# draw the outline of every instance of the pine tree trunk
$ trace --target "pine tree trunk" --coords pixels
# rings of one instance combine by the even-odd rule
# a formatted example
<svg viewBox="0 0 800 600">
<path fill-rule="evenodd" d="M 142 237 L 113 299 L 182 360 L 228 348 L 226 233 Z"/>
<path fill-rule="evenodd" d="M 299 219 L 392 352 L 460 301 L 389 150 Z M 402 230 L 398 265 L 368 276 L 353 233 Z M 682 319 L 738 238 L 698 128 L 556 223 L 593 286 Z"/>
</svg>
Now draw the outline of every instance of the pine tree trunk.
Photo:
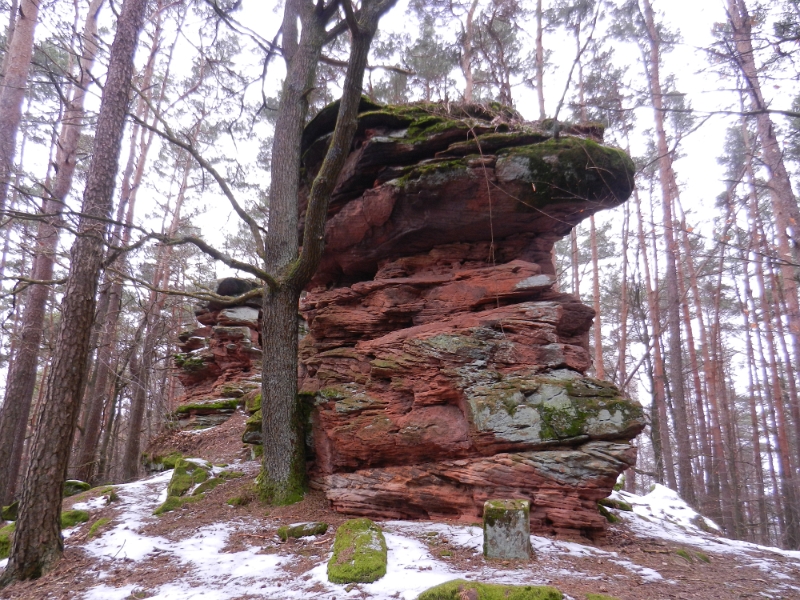
<svg viewBox="0 0 800 600">
<path fill-rule="evenodd" d="M 539 119 L 543 120 L 546 118 L 543 86 L 544 64 L 543 31 L 543 13 L 542 0 L 537 0 L 536 9 L 536 40 L 535 59 L 536 81 L 537 94 L 539 111 Z"/>
<path fill-rule="evenodd" d="M 593 306 L 595 313 L 593 325 L 594 351 L 594 362 L 595 376 L 599 379 L 604 380 L 606 376 L 603 360 L 602 331 L 602 326 L 600 314 L 600 296 L 599 263 L 594 214 L 590 218 L 590 241 L 592 258 L 593 280 Z"/>
<path fill-rule="evenodd" d="M 31 446 L 30 463 L 23 484 L 19 515 L 8 564 L 0 580 L 0 587 L 21 579 L 38 578 L 55 567 L 63 551 L 59 520 L 62 497 L 62 484 L 65 476 L 85 378 L 96 292 L 108 219 L 111 213 L 113 193 L 138 35 L 143 23 L 147 0 L 126 0 L 122 7 L 110 53 L 108 73 L 103 93 L 94 144 L 93 158 L 89 169 L 77 237 L 71 251 L 70 270 L 62 304 L 61 318 L 48 380 L 48 390 Z"/>
<path fill-rule="evenodd" d="M 16 149 L 16 138 L 22 114 L 22 103 L 27 89 L 26 85 L 33 52 L 34 34 L 38 18 L 40 0 L 22 0 L 14 26 L 13 33 L 4 62 L 3 82 L 0 88 L 0 214 L 5 210 L 10 182 L 12 178 L 14 158 Z"/>
<path fill-rule="evenodd" d="M 39 285 L 33 287 L 28 297 L 23 315 L 21 342 L 7 380 L 5 400 L 0 410 L 0 505 L 10 504 L 16 489 L 29 413 L 35 385 L 39 348 L 43 332 L 45 307 L 50 291 L 48 286 Z M 72 185 L 84 113 L 83 107 L 86 90 L 91 81 L 91 71 L 96 51 L 97 14 L 104 0 L 95 0 L 90 4 L 83 35 L 84 52 L 79 64 L 80 76 L 65 111 L 57 145 L 56 174 L 49 197 L 45 199 L 42 213 L 53 216 L 40 223 L 36 239 L 36 251 L 32 277 L 37 280 L 52 280 L 64 200 Z"/>
<path fill-rule="evenodd" d="M 689 505 L 696 505 L 691 462 L 687 412 L 685 398 L 680 317 L 680 301 L 677 282 L 677 245 L 674 238 L 673 227 L 672 204 L 679 195 L 664 126 L 663 92 L 659 77 L 660 53 L 660 38 L 654 19 L 653 11 L 649 0 L 642 0 L 650 47 L 648 70 L 649 76 L 650 98 L 653 105 L 659 168 L 659 175 L 662 191 L 662 202 L 666 263 L 665 269 L 666 313 L 669 336 L 669 382 L 674 405 L 679 479 L 679 493 Z"/>
</svg>

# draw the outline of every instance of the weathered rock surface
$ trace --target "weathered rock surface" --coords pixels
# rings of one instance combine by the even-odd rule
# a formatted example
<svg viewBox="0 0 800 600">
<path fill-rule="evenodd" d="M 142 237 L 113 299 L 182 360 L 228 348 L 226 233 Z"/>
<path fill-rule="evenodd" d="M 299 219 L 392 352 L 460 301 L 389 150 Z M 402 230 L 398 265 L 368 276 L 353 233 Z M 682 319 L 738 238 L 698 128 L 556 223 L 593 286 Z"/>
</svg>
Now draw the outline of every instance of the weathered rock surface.
<svg viewBox="0 0 800 600">
<path fill-rule="evenodd" d="M 225 306 L 215 301 L 203 302 L 196 307 L 195 315 L 201 326 L 188 329 L 179 336 L 179 353 L 174 356 L 175 372 L 184 390 L 174 415 L 180 429 L 201 429 L 224 423 L 245 400 L 247 394 L 260 389 L 261 353 L 259 341 L 259 297 L 233 306 Z M 219 296 L 239 296 L 254 289 L 254 283 L 233 278 L 219 280 L 216 291 Z"/>
<path fill-rule="evenodd" d="M 597 510 L 597 500 L 608 495 L 619 473 L 635 462 L 635 450 L 628 442 L 644 427 L 642 408 L 611 385 L 584 375 L 592 365 L 587 342 L 594 312 L 572 296 L 557 292 L 551 253 L 553 244 L 579 222 L 599 210 L 621 204 L 631 193 L 633 166 L 626 154 L 580 135 L 554 137 L 539 125 L 522 123 L 513 112 L 467 106 L 447 115 L 438 106 L 378 107 L 365 102 L 355 143 L 331 201 L 323 262 L 300 307 L 310 333 L 301 341 L 302 393 L 312 400 L 313 483 L 323 489 L 336 510 L 359 515 L 398 518 L 444 517 L 476 521 L 487 498 L 529 499 L 533 531 L 602 537 L 606 523 Z M 325 111 L 306 130 L 305 170 L 311 176 L 319 167 L 332 127 Z"/>
</svg>

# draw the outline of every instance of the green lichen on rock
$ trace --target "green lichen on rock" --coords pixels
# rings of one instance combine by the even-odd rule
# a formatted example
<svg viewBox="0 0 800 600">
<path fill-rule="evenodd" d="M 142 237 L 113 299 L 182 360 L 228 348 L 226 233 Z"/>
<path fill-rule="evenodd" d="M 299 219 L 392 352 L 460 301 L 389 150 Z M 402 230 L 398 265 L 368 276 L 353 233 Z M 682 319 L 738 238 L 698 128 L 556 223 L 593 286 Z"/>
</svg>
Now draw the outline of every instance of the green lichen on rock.
<svg viewBox="0 0 800 600">
<path fill-rule="evenodd" d="M 619 500 L 610 498 L 604 498 L 600 500 L 597 503 L 608 508 L 613 508 L 618 510 L 630 512 L 634 510 L 629 503 Z"/>
<path fill-rule="evenodd" d="M 261 409 L 262 395 L 259 390 L 252 390 L 243 396 L 244 405 L 245 409 L 250 415 Z"/>
<path fill-rule="evenodd" d="M 63 493 L 64 497 L 70 497 L 89 490 L 91 488 L 90 484 L 82 481 L 76 480 L 66 480 L 63 485 Z"/>
<path fill-rule="evenodd" d="M 150 470 L 160 471 L 174 469 L 177 462 L 185 457 L 179 452 L 175 451 L 165 455 L 155 455 L 151 456 L 147 454 L 142 454 L 142 462 Z"/>
<path fill-rule="evenodd" d="M 635 167 L 629 156 L 622 150 L 602 145 L 588 139 L 573 137 L 562 137 L 530 145 L 499 150 L 496 168 L 497 177 L 502 181 L 522 181 L 533 185 L 518 204 L 520 211 L 526 212 L 535 211 L 548 205 L 581 201 L 600 201 L 615 205 L 628 198 L 632 190 Z"/>
<path fill-rule="evenodd" d="M 485 501 L 483 512 L 483 555 L 488 558 L 513 559 L 525 560 L 529 558 L 531 553 L 529 524 L 530 520 L 530 501 L 522 499 L 497 499 Z"/>
<path fill-rule="evenodd" d="M 213 477 L 198 485 L 197 488 L 192 492 L 192 496 L 199 496 L 203 494 L 208 491 L 212 490 L 220 484 L 224 482 L 224 479 L 217 477 Z"/>
<path fill-rule="evenodd" d="M 610 523 L 616 523 L 620 521 L 620 518 L 615 515 L 604 506 L 598 502 L 598 510 L 601 515 Z"/>
<path fill-rule="evenodd" d="M 248 444 L 255 444 L 260 445 L 262 442 L 262 413 L 260 408 L 246 420 L 244 431 L 242 435 L 242 442 Z"/>
<path fill-rule="evenodd" d="M 175 415 L 185 415 L 192 412 L 205 413 L 220 411 L 231 411 L 236 409 L 240 402 L 238 398 L 222 398 L 207 401 L 181 405 L 175 411 Z"/>
<path fill-rule="evenodd" d="M 196 485 L 208 480 L 210 468 L 192 461 L 184 459 L 179 459 L 176 463 L 173 474 L 167 489 L 168 496 L 174 496 L 179 497 L 184 495 Z"/>
<path fill-rule="evenodd" d="M 207 365 L 203 357 L 192 353 L 178 353 L 173 356 L 173 360 L 176 367 L 188 372 L 195 372 L 204 369 Z"/>
<path fill-rule="evenodd" d="M 87 511 L 79 510 L 70 510 L 68 511 L 63 511 L 60 516 L 60 524 L 62 529 L 65 529 L 73 527 L 80 523 L 88 522 L 90 516 Z"/>
<path fill-rule="evenodd" d="M 462 580 L 453 580 L 433 587 L 419 595 L 418 600 L 460 600 L 464 598 L 473 598 L 477 600 L 563 600 L 563 594 L 555 588 L 548 586 L 523 586 L 491 584 Z"/>
<path fill-rule="evenodd" d="M 589 378 L 568 370 L 558 370 L 545 375 L 515 376 L 504 376 L 496 379 L 483 376 L 466 387 L 465 395 L 473 423 L 478 431 L 486 431 L 503 440 L 534 445 L 573 439 L 609 439 L 632 438 L 645 426 L 642 405 L 623 396 L 613 384 Z"/>
<path fill-rule="evenodd" d="M 328 524 L 323 522 L 308 522 L 304 523 L 298 523 L 286 526 L 282 526 L 278 528 L 277 533 L 278 537 L 284 542 L 291 538 L 297 539 L 299 538 L 318 535 L 323 535 L 328 530 Z"/>
<path fill-rule="evenodd" d="M 0 528 L 0 560 L 8 558 L 10 551 L 12 535 L 15 530 L 15 523 L 13 523 L 4 527 Z"/>
<path fill-rule="evenodd" d="M 98 531 L 110 522 L 110 518 L 102 517 L 93 523 L 90 528 L 87 534 L 87 539 L 90 539 L 96 535 Z"/>
<path fill-rule="evenodd" d="M 337 530 L 333 548 L 333 554 L 328 563 L 327 572 L 329 581 L 340 584 L 355 583 L 370 583 L 378 580 L 386 574 L 387 562 L 387 546 L 382 532 L 378 526 L 370 520 L 365 518 L 347 520 Z"/>
<path fill-rule="evenodd" d="M 11 505 L 5 506 L 0 509 L 0 521 L 16 521 L 18 513 L 19 501 L 14 501 Z"/>
</svg>

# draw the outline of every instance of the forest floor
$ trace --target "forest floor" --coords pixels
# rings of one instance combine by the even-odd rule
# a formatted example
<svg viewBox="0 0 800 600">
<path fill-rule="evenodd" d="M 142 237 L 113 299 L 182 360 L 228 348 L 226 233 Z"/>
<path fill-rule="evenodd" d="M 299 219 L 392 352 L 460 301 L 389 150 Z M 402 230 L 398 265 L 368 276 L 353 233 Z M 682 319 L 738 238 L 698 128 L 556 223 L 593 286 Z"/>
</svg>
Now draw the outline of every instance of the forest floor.
<svg viewBox="0 0 800 600">
<path fill-rule="evenodd" d="M 65 554 L 57 569 L 39 580 L 19 583 L 0 591 L 0 599 L 46 599 L 124 600 L 145 598 L 179 600 L 388 599 L 414 600 L 424 589 L 458 578 L 497 583 L 556 586 L 570 600 L 584 600 L 589 592 L 627 600 L 684 599 L 715 600 L 750 598 L 800 599 L 800 552 L 791 552 L 727 539 L 694 526 L 696 514 L 669 490 L 659 487 L 646 496 L 614 493 L 633 506 L 633 512 L 611 510 L 621 521 L 610 526 L 607 540 L 600 545 L 531 535 L 534 559 L 524 562 L 486 560 L 482 555 L 482 532 L 479 526 L 442 522 L 381 521 L 389 550 L 387 575 L 375 583 L 345 586 L 328 583 L 326 569 L 335 530 L 347 517 L 330 511 L 320 493 L 311 491 L 303 502 L 287 507 L 267 507 L 257 500 L 252 486 L 260 465 L 243 457 L 241 443 L 226 443 L 225 429 L 215 428 L 204 433 L 177 433 L 160 443 L 189 450 L 191 454 L 244 472 L 246 476 L 220 484 L 199 501 L 158 517 L 151 514 L 165 498 L 171 470 L 130 484 L 113 486 L 118 499 L 108 502 L 108 488 L 99 488 L 65 500 L 64 508 L 80 508 L 90 512 L 89 521 L 65 532 Z M 282 543 L 275 533 L 279 526 L 302 521 L 324 521 L 332 525 L 325 535 Z"/>
</svg>

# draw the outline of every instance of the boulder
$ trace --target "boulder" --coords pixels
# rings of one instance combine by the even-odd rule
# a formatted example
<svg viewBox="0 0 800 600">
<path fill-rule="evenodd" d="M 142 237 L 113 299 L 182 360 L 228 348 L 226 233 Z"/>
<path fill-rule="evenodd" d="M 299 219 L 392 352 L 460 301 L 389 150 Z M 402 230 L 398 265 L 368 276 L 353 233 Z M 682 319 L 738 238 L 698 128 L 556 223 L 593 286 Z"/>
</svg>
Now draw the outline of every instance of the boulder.
<svg viewBox="0 0 800 600">
<path fill-rule="evenodd" d="M 528 560 L 531 554 L 530 531 L 530 503 L 526 500 L 496 500 L 488 500 L 484 503 L 483 518 L 483 553 L 486 558 L 509 560 Z"/>
</svg>

